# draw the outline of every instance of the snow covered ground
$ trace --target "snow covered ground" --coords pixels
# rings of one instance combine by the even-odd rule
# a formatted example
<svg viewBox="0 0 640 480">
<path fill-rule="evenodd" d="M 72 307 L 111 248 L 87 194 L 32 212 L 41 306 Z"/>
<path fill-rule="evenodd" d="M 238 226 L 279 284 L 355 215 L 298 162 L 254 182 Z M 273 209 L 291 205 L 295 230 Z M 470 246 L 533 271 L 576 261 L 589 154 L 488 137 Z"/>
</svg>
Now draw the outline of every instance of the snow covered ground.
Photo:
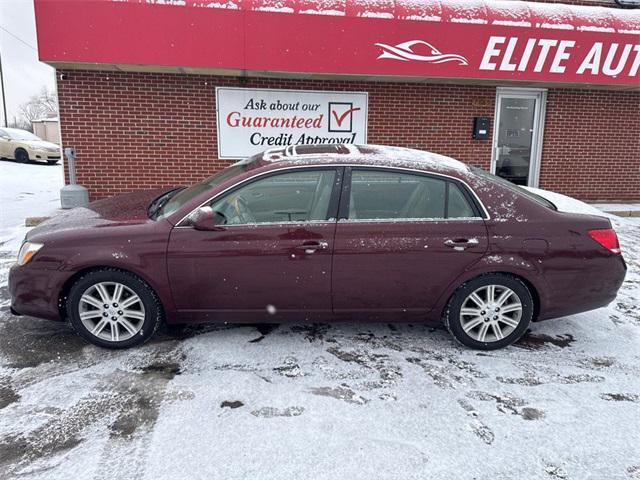
<svg viewBox="0 0 640 480">
<path fill-rule="evenodd" d="M 61 180 L 59 167 L 20 165 L 0 161 L 0 209 L 0 355 L 0 478 L 49 479 L 317 479 L 606 479 L 640 479 L 640 311 L 640 219 L 613 219 L 630 269 L 618 298 L 608 308 L 534 325 L 523 340 L 506 350 L 486 353 L 464 349 L 453 342 L 447 332 L 418 325 L 350 323 L 329 325 L 219 326 L 191 329 L 178 338 L 162 335 L 141 348 L 119 353 L 84 344 L 66 325 L 9 315 L 6 276 L 24 230 L 23 216 L 42 214 L 55 208 Z"/>
<path fill-rule="evenodd" d="M 2 159 L 0 163 L 0 249 L 12 247 L 21 242 L 25 234 L 24 221 L 26 217 L 31 217 L 48 215 L 60 206 L 59 191 L 64 184 L 62 164 L 53 165 L 33 164 L 22 164 Z"/>
</svg>

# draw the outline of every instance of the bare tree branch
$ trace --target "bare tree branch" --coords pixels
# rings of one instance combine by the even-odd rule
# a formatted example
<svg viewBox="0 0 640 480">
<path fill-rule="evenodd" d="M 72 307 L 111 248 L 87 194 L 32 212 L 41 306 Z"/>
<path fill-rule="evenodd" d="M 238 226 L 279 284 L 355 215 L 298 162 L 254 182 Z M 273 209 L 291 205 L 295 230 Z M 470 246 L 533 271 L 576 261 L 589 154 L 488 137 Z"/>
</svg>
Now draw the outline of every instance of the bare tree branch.
<svg viewBox="0 0 640 480">
<path fill-rule="evenodd" d="M 58 112 L 58 108 L 57 97 L 53 91 L 49 91 L 45 85 L 38 94 L 32 96 L 29 100 L 18 107 L 18 110 L 20 118 L 15 123 L 24 126 L 29 125 L 31 131 L 31 122 L 34 120 L 51 116 L 55 116 Z"/>
</svg>

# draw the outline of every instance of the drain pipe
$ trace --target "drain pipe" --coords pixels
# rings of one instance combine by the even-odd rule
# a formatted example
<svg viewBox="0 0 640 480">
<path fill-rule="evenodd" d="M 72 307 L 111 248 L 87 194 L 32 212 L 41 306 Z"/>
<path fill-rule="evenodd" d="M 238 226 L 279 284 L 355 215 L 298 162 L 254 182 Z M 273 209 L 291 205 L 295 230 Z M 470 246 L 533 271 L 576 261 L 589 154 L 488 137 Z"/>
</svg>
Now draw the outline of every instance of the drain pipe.
<svg viewBox="0 0 640 480">
<path fill-rule="evenodd" d="M 66 147 L 64 151 L 67 162 L 70 183 L 62 188 L 60 192 L 61 207 L 64 209 L 87 206 L 89 202 L 88 191 L 84 186 L 77 185 L 76 168 L 76 155 L 75 148 L 71 147 Z"/>
</svg>

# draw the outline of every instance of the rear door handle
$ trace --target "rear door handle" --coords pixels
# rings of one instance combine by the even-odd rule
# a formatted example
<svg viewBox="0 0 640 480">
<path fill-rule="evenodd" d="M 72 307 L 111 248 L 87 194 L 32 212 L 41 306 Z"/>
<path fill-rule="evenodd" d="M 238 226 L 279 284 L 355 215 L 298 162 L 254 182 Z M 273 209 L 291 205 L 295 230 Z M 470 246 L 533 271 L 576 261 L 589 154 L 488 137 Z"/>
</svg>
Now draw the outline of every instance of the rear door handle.
<svg viewBox="0 0 640 480">
<path fill-rule="evenodd" d="M 311 254 L 318 250 L 325 250 L 329 248 L 328 242 L 324 241 L 308 241 L 296 247 L 299 250 L 304 250 L 306 254 Z"/>
<path fill-rule="evenodd" d="M 453 240 L 449 239 L 445 240 L 444 244 L 456 250 L 464 250 L 467 248 L 478 245 L 479 243 L 478 239 L 474 238 L 469 239 L 457 239 Z"/>
</svg>

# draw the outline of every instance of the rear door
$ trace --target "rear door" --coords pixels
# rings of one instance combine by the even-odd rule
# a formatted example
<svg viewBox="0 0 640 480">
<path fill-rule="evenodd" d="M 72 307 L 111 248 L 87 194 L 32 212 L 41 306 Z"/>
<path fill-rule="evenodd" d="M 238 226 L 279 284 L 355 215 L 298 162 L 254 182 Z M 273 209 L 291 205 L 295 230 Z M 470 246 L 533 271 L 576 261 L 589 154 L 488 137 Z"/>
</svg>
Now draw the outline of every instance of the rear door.
<svg viewBox="0 0 640 480">
<path fill-rule="evenodd" d="M 248 320 L 256 320 L 256 314 L 284 316 L 290 315 L 298 319 L 317 314 L 331 314 L 331 260 L 336 224 L 337 206 L 342 168 L 303 168 L 283 171 L 251 180 L 211 201 L 210 206 L 227 221 L 216 231 L 199 231 L 189 227 L 176 227 L 172 232 L 168 248 L 168 267 L 172 291 L 179 314 L 188 320 L 224 320 L 245 313 Z"/>
<path fill-rule="evenodd" d="M 0 157 L 13 157 L 13 150 L 11 147 L 11 139 L 6 131 L 0 129 Z"/>
<path fill-rule="evenodd" d="M 445 288 L 466 268 L 480 259 L 488 247 L 487 232 L 479 207 L 464 184 L 453 179 L 397 169 L 361 168 L 347 168 L 334 247 L 333 292 L 334 312 L 341 313 L 360 311 L 377 312 L 398 312 L 421 314 L 431 309 Z"/>
</svg>

